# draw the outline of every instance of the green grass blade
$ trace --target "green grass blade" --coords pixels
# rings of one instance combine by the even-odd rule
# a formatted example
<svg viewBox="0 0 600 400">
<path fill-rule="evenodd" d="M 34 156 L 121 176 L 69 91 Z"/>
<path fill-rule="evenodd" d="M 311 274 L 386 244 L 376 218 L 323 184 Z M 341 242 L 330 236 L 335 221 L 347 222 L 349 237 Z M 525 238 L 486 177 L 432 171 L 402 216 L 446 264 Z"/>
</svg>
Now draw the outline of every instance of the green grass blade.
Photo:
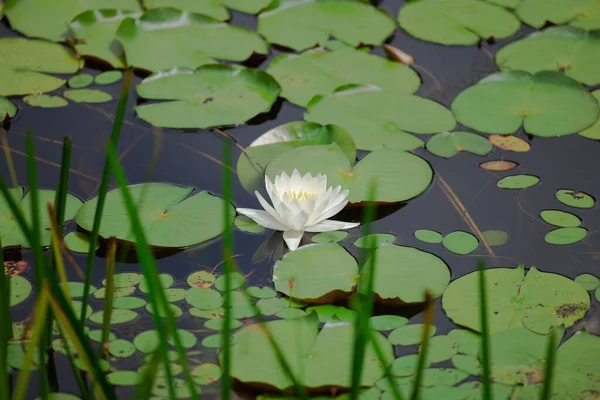
<svg viewBox="0 0 600 400">
<path fill-rule="evenodd" d="M 152 397 L 152 393 L 153 383 L 155 379 L 162 357 L 159 351 L 155 351 L 152 355 L 151 359 L 146 365 L 141 376 L 140 382 L 137 386 L 134 397 L 134 400 L 147 400 Z"/>
<path fill-rule="evenodd" d="M 369 330 L 370 334 L 370 341 L 372 345 L 378 359 L 379 359 L 384 370 L 384 376 L 390 384 L 390 388 L 392 396 L 394 400 L 403 400 L 403 396 L 399 388 L 395 383 L 394 378 L 392 371 L 391 366 L 386 363 L 383 351 L 377 342 L 374 338 L 373 329 Z"/>
<path fill-rule="evenodd" d="M 64 137 L 61 160 L 61 166 L 59 182 L 56 192 L 55 198 L 56 218 L 57 226 L 62 227 L 64 223 L 64 219 L 69 180 L 70 164 L 71 160 L 72 144 L 72 139 L 69 137 Z"/>
<path fill-rule="evenodd" d="M 554 375 L 555 358 L 556 348 L 556 331 L 553 329 L 550 333 L 548 339 L 547 351 L 546 356 L 546 363 L 544 377 L 544 381 L 541 395 L 539 400 L 550 400 L 552 397 L 552 386 Z"/>
<path fill-rule="evenodd" d="M 426 303 L 424 321 L 421 339 L 421 344 L 419 352 L 417 368 L 410 398 L 412 400 L 416 400 L 420 398 L 421 381 L 422 382 L 425 369 L 429 345 L 430 332 L 433 322 L 434 312 L 432 295 L 428 291 L 425 293 Z"/>
<path fill-rule="evenodd" d="M 481 375 L 482 382 L 483 400 L 492 400 L 491 379 L 491 368 L 489 334 L 488 327 L 487 298 L 485 270 L 485 265 L 483 261 L 479 261 L 478 266 L 479 285 L 480 307 L 481 335 L 481 348 L 482 376 Z"/>
<path fill-rule="evenodd" d="M 91 399 L 91 395 L 87 386 L 83 378 L 81 373 L 77 367 L 75 363 L 75 359 L 73 354 L 71 350 L 71 346 L 65 345 L 66 356 L 72 369 L 82 400 L 87 400 Z M 57 329 L 59 333 L 59 336 L 64 343 L 67 343 L 67 338 L 62 328 L 57 323 Z"/>
<path fill-rule="evenodd" d="M 231 311 L 231 275 L 233 267 L 232 263 L 233 249 L 233 227 L 231 222 L 230 207 L 224 206 L 223 219 L 225 229 L 222 250 L 222 254 L 224 262 L 225 276 L 225 282 L 224 305 L 225 313 L 221 335 L 222 341 L 222 354 L 221 363 L 222 367 L 221 396 L 221 400 L 230 400 L 231 396 L 231 326 L 232 322 Z M 223 171 L 223 196 L 226 202 L 232 202 L 232 193 L 231 170 L 232 156 L 231 145 L 228 141 L 224 141 L 223 160 L 224 164 Z"/>
</svg>

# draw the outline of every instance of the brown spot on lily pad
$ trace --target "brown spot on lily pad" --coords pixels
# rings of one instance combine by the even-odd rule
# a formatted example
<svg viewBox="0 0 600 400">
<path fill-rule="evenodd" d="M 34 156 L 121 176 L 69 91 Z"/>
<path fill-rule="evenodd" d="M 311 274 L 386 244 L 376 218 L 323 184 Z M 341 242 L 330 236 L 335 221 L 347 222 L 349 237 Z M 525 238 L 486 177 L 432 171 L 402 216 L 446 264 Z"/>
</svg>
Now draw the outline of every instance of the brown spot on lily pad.
<svg viewBox="0 0 600 400">
<path fill-rule="evenodd" d="M 512 151 L 517 152 L 528 152 L 530 149 L 530 144 L 521 139 L 511 135 L 507 136 L 503 135 L 491 135 L 488 140 L 495 146 L 504 150 Z"/>
<path fill-rule="evenodd" d="M 556 309 L 556 315 L 561 318 L 566 318 L 579 313 L 585 310 L 587 310 L 588 306 L 582 303 L 574 303 L 570 304 L 565 304 L 561 306 Z"/>
</svg>

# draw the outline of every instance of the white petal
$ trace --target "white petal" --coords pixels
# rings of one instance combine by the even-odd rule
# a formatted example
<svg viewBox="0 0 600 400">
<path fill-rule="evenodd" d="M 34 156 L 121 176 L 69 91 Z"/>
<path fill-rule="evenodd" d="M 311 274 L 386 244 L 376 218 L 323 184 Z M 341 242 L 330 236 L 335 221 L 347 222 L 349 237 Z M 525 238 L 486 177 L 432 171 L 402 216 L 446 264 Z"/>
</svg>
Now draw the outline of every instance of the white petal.
<svg viewBox="0 0 600 400">
<path fill-rule="evenodd" d="M 284 220 L 278 213 L 262 196 L 258 191 L 255 191 L 255 194 L 261 205 L 272 218 L 277 221 L 281 224 L 285 226 L 285 222 Z"/>
<path fill-rule="evenodd" d="M 272 201 L 275 196 L 273 195 L 276 193 L 276 189 L 274 185 L 269 178 L 265 175 L 265 185 L 267 193 Z"/>
<path fill-rule="evenodd" d="M 289 249 L 293 251 L 297 249 L 303 236 L 304 232 L 300 231 L 289 230 L 284 232 L 283 237 Z"/>
<path fill-rule="evenodd" d="M 240 214 L 244 215 L 250 218 L 260 225 L 266 228 L 281 231 L 285 231 L 287 228 L 278 221 L 273 218 L 270 214 L 265 211 L 252 209 L 239 208 L 235 210 Z"/>
<path fill-rule="evenodd" d="M 349 191 L 346 190 L 338 195 L 336 198 L 334 198 L 326 209 L 322 211 L 321 215 L 319 216 L 319 220 L 323 220 L 331 218 L 337 214 L 346 206 L 348 202 L 347 198 Z"/>
<path fill-rule="evenodd" d="M 305 228 L 305 232 L 324 232 L 338 230 L 348 229 L 353 228 L 361 224 L 359 223 L 354 223 L 346 222 L 331 220 L 326 220 L 320 222 L 316 224 Z"/>
</svg>

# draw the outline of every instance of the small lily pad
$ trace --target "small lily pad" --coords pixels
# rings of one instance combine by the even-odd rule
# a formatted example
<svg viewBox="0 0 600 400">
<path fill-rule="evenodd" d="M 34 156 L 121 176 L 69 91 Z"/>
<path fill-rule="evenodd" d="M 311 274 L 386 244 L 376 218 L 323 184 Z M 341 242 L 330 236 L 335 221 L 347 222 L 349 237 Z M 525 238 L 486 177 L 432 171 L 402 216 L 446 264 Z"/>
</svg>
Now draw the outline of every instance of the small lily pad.
<svg viewBox="0 0 600 400">
<path fill-rule="evenodd" d="M 138 372 L 134 371 L 115 371 L 107 374 L 106 378 L 111 385 L 120 386 L 136 386 L 142 382 L 142 376 Z"/>
<path fill-rule="evenodd" d="M 566 189 L 562 189 L 557 191 L 556 196 L 557 200 L 566 205 L 571 207 L 587 209 L 589 208 L 593 208 L 595 204 L 595 199 L 590 195 L 584 192 L 577 192 L 574 190 Z"/>
<path fill-rule="evenodd" d="M 149 330 L 138 334 L 134 337 L 133 343 L 137 349 L 143 353 L 148 353 L 146 354 L 153 353 L 159 346 L 159 337 L 157 331 L 153 330 Z"/>
<path fill-rule="evenodd" d="M 170 289 L 165 289 L 165 294 L 168 302 L 172 303 L 180 301 L 186 298 L 186 290 L 182 288 L 168 288 Z"/>
<path fill-rule="evenodd" d="M 31 94 L 33 95 L 28 95 L 23 98 L 23 101 L 27 104 L 33 107 L 46 108 L 58 108 L 63 107 L 68 105 L 68 101 L 63 98 L 58 96 L 54 96 L 43 94 Z"/>
<path fill-rule="evenodd" d="M 449 360 L 458 353 L 458 345 L 453 339 L 448 336 L 444 335 L 435 336 L 430 339 L 428 343 L 429 347 L 427 353 L 427 357 L 429 362 L 434 363 L 441 362 Z M 419 350 L 422 351 L 422 345 Z"/>
<path fill-rule="evenodd" d="M 418 364 L 419 356 L 415 354 L 403 356 L 395 359 L 391 366 L 391 374 L 396 377 L 406 377 L 411 376 L 415 374 L 418 368 Z M 425 367 L 428 367 L 430 362 L 427 359 Z"/>
<path fill-rule="evenodd" d="M 136 352 L 136 348 L 133 343 L 126 340 L 121 339 L 117 339 L 108 343 L 109 347 L 109 351 L 112 356 L 120 358 L 127 358 L 132 356 Z"/>
<path fill-rule="evenodd" d="M 306 312 L 300 309 L 288 308 L 284 308 L 276 314 L 275 313 L 276 317 L 283 319 L 289 319 L 300 318 L 306 316 L 307 314 Z"/>
<path fill-rule="evenodd" d="M 592 291 L 596 289 L 600 286 L 600 279 L 594 275 L 585 273 L 577 276 L 574 281 L 582 286 L 585 290 L 590 291 Z"/>
<path fill-rule="evenodd" d="M 454 231 L 444 237 L 443 242 L 444 247 L 448 250 L 456 254 L 462 255 L 466 255 L 471 253 L 477 249 L 479 242 L 477 238 L 473 235 L 467 232 L 459 231 Z"/>
<path fill-rule="evenodd" d="M 194 380 L 194 382 L 200 385 L 209 385 L 219 380 L 221 376 L 221 368 L 215 364 L 205 363 L 196 366 L 191 369 L 190 372 Z"/>
<path fill-rule="evenodd" d="M 112 95 L 98 89 L 73 89 L 69 90 L 66 90 L 63 94 L 64 97 L 68 99 L 77 103 L 104 103 L 113 100 Z"/>
<path fill-rule="evenodd" d="M 518 163 L 512 161 L 500 160 L 495 161 L 489 161 L 481 163 L 479 166 L 483 169 L 491 171 L 507 171 L 516 168 L 518 165 Z M 499 135 L 497 137 L 507 138 Z M 513 136 L 508 136 L 511 137 Z"/>
<path fill-rule="evenodd" d="M 133 273 L 125 272 L 123 273 L 118 273 L 114 276 L 113 280 L 113 284 L 115 288 L 122 288 L 135 286 L 139 284 L 145 277 L 140 273 Z M 106 286 L 106 279 L 103 279 L 102 284 L 104 286 Z"/>
<path fill-rule="evenodd" d="M 470 375 L 477 376 L 481 374 L 481 364 L 479 360 L 476 356 L 465 354 L 457 354 L 452 357 L 452 363 L 454 367 L 469 374 Z"/>
<path fill-rule="evenodd" d="M 203 310 L 196 308 L 192 308 L 189 310 L 191 315 L 198 318 L 211 319 L 220 319 L 224 317 L 224 313 L 225 313 L 223 308 L 218 308 L 211 310 Z"/>
<path fill-rule="evenodd" d="M 212 272 L 206 271 L 198 271 L 189 275 L 186 281 L 187 281 L 188 285 L 192 287 L 200 287 L 209 288 L 213 286 L 216 279 L 216 276 Z"/>
<path fill-rule="evenodd" d="M 490 135 L 489 140 L 493 145 L 501 149 L 509 151 L 518 152 L 529 152 L 531 147 L 529 143 L 515 136 L 509 135 Z"/>
<path fill-rule="evenodd" d="M 117 82 L 121 80 L 123 76 L 123 72 L 116 70 L 112 70 L 114 71 L 106 71 L 99 74 L 95 77 L 95 83 L 99 85 L 109 85 Z"/>
<path fill-rule="evenodd" d="M 132 309 L 130 310 L 141 308 L 147 305 L 147 301 L 137 297 L 121 297 L 113 300 L 113 307 L 117 309 Z"/>
<path fill-rule="evenodd" d="M 261 299 L 268 299 L 276 297 L 277 293 L 277 292 L 270 287 L 264 286 L 261 287 L 257 286 L 251 286 L 246 289 L 246 292 L 249 296 Z"/>
<path fill-rule="evenodd" d="M 558 210 L 544 210 L 540 213 L 540 217 L 547 223 L 555 226 L 567 228 L 576 227 L 580 226 L 582 221 L 579 217 L 573 214 L 566 212 Z"/>
<path fill-rule="evenodd" d="M 69 232 L 64 238 L 64 243 L 66 248 L 73 252 L 82 253 L 88 253 L 90 246 L 90 236 L 84 233 L 80 232 Z M 96 251 L 99 247 L 99 243 L 96 247 Z"/>
<path fill-rule="evenodd" d="M 201 287 L 193 287 L 187 291 L 186 297 L 186 301 L 192 306 L 199 309 L 206 310 L 213 310 L 219 307 L 223 304 L 223 299 L 220 293 L 213 289 Z"/>
<path fill-rule="evenodd" d="M 509 236 L 506 232 L 499 230 L 488 230 L 481 233 L 488 245 L 493 246 L 500 246 L 506 244 L 508 240 Z"/>
<path fill-rule="evenodd" d="M 17 114 L 17 107 L 8 99 L 4 97 L 0 96 L 0 122 L 11 119 Z"/>
<path fill-rule="evenodd" d="M 130 296 L 132 294 L 136 291 L 136 287 L 132 286 L 128 287 L 115 287 L 112 293 L 112 297 L 116 299 L 120 297 Z M 106 288 L 103 287 L 93 292 L 93 297 L 99 299 L 104 299 L 106 296 Z"/>
<path fill-rule="evenodd" d="M 204 327 L 211 330 L 221 331 L 223 329 L 224 319 L 209 319 L 204 323 Z M 241 322 L 235 319 L 234 318 L 231 322 L 231 329 L 236 329 L 242 326 Z"/>
<path fill-rule="evenodd" d="M 369 323 L 372 329 L 379 331 L 386 331 L 396 329 L 402 327 L 408 323 L 408 319 L 404 317 L 400 316 L 392 315 L 381 315 L 377 316 L 370 317 Z"/>
<path fill-rule="evenodd" d="M 10 278 L 10 306 L 12 307 L 17 305 L 23 302 L 28 298 L 32 291 L 33 287 L 29 280 L 19 275 L 15 275 Z"/>
<path fill-rule="evenodd" d="M 481 340 L 481 336 L 473 331 L 464 329 L 454 329 L 448 333 L 448 336 L 454 340 L 458 345 L 458 353 L 474 356 L 478 356 L 481 346 L 480 342 Z"/>
<path fill-rule="evenodd" d="M 439 232 L 431 230 L 421 229 L 422 230 L 417 230 L 413 233 L 417 239 L 426 243 L 436 244 L 437 243 L 442 243 L 443 239 L 443 237 Z"/>
<path fill-rule="evenodd" d="M 99 343 L 102 342 L 103 331 L 101 329 L 97 329 L 95 330 L 90 330 L 88 334 L 88 337 L 92 340 Z M 117 339 L 114 333 L 110 332 L 109 333 L 108 338 L 109 342 Z"/>
<path fill-rule="evenodd" d="M 69 293 L 72 298 L 82 297 L 84 292 L 84 286 L 85 286 L 83 282 L 67 282 L 67 289 Z M 91 294 L 95 292 L 96 288 L 92 285 L 90 285 L 89 289 L 89 293 Z"/>
<path fill-rule="evenodd" d="M 329 232 L 322 232 L 312 236 L 311 241 L 315 243 L 320 243 L 324 244 L 329 243 L 337 243 L 343 240 L 348 236 L 348 232 L 344 231 L 331 231 Z"/>
<path fill-rule="evenodd" d="M 136 311 L 124 309 L 113 309 L 111 315 L 110 324 L 122 324 L 130 322 L 137 318 L 139 314 Z M 94 322 L 98 324 L 102 324 L 104 316 L 104 311 L 99 311 L 92 314 L 89 319 Z"/>
<path fill-rule="evenodd" d="M 93 76 L 87 73 L 80 73 L 82 74 L 75 75 L 69 79 L 67 83 L 69 87 L 74 89 L 83 88 L 88 86 L 92 84 L 94 79 Z"/>
<path fill-rule="evenodd" d="M 266 230 L 264 227 L 258 224 L 253 220 L 246 216 L 242 215 L 238 215 L 234 221 L 234 225 L 240 230 L 244 232 L 251 233 L 262 233 Z"/>
<path fill-rule="evenodd" d="M 540 178 L 536 176 L 523 174 L 521 175 L 514 175 L 505 177 L 499 180 L 496 185 L 500 188 L 505 189 L 509 189 L 513 190 L 524 189 L 532 187 L 536 185 L 540 182 Z"/>
<path fill-rule="evenodd" d="M 423 324 L 411 324 L 399 328 L 392 331 L 388 337 L 389 341 L 394 345 L 400 345 L 404 346 L 417 344 L 421 343 L 423 332 L 425 325 Z M 436 331 L 436 327 L 430 325 L 428 333 L 430 337 L 434 335 Z"/>
<path fill-rule="evenodd" d="M 545 241 L 550 244 L 557 245 L 568 245 L 576 243 L 581 241 L 586 238 L 588 232 L 587 229 L 579 227 L 574 227 L 572 228 L 559 228 L 552 231 L 548 233 L 545 237 Z"/>
<path fill-rule="evenodd" d="M 197 342 L 197 336 L 192 333 L 188 331 L 180 329 L 179 328 L 176 332 L 177 336 L 178 335 L 181 342 L 182 347 L 186 349 L 191 348 L 195 346 Z M 174 340 L 170 336 L 167 340 L 168 344 L 174 345 Z"/>
<path fill-rule="evenodd" d="M 392 234 L 371 234 L 362 236 L 353 243 L 355 247 L 362 248 L 376 248 L 380 246 L 385 243 L 392 243 L 396 240 L 396 236 Z"/>
<path fill-rule="evenodd" d="M 279 311 L 283 310 L 284 306 L 279 298 L 274 298 L 270 299 L 261 299 L 256 303 L 262 315 L 276 315 Z"/>
<path fill-rule="evenodd" d="M 456 131 L 454 132 L 443 132 L 433 136 L 427 143 L 426 147 L 429 152 L 439 157 L 446 158 L 450 158 L 463 151 L 482 156 L 492 152 L 493 146 L 488 139 L 473 133 L 461 131 Z"/>
<path fill-rule="evenodd" d="M 230 281 L 231 289 L 237 289 L 245 283 L 245 276 L 238 272 L 232 272 L 230 275 Z M 222 275 L 216 278 L 214 285 L 214 288 L 221 291 L 225 291 L 226 275 Z"/>
<path fill-rule="evenodd" d="M 553 331 L 554 328 L 558 326 L 558 321 L 553 313 L 546 309 L 541 309 L 537 308 L 539 309 L 526 310 L 523 315 L 523 324 L 526 328 L 535 333 L 546 335 Z"/>
</svg>

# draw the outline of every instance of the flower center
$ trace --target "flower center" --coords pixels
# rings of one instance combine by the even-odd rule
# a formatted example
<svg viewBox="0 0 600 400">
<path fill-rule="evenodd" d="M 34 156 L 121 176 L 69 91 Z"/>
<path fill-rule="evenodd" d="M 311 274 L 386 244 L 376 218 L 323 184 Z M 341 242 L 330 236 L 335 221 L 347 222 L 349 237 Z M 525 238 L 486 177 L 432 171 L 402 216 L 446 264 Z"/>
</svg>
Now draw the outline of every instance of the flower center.
<svg viewBox="0 0 600 400">
<path fill-rule="evenodd" d="M 294 199 L 299 200 L 303 198 L 307 200 L 313 197 L 314 193 L 308 191 L 302 190 L 298 190 L 292 189 L 287 192 L 291 199 Z"/>
</svg>

